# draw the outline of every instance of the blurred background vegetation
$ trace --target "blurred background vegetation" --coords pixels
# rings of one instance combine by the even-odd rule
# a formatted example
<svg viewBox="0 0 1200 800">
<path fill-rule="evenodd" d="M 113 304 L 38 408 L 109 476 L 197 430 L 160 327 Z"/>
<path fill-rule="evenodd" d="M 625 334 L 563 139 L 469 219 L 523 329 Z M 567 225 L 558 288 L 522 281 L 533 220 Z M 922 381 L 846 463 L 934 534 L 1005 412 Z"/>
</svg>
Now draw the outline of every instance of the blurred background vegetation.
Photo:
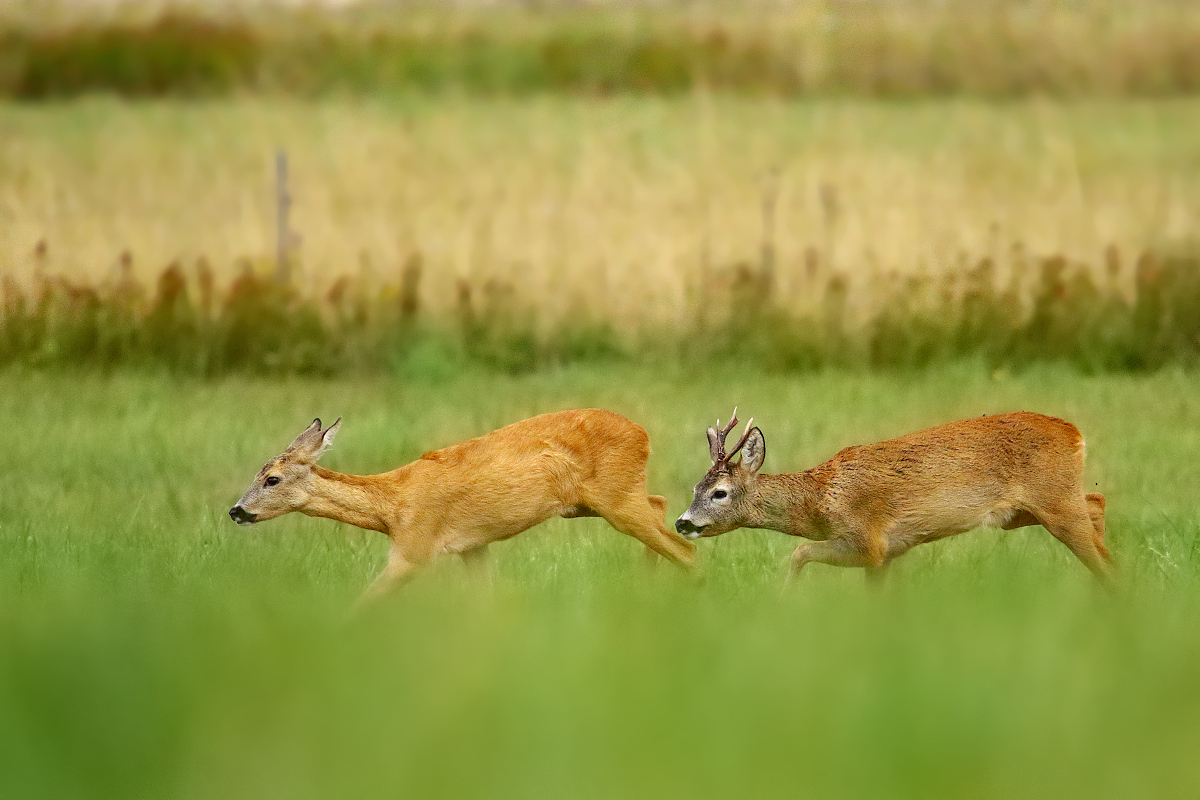
<svg viewBox="0 0 1200 800">
<path fill-rule="evenodd" d="M 575 92 L 589 94 L 628 92 L 667 94 L 703 89 L 788 97 L 842 95 L 893 98 L 964 94 L 997 98 L 1029 95 L 1138 97 L 1186 94 L 1200 88 L 1200 9 L 1182 0 L 1087 0 L 1071 3 L 988 0 L 908 0 L 892 3 L 765 0 L 570 4 L 394 2 L 352 4 L 336 13 L 318 3 L 287 12 L 277 4 L 181 4 L 166 9 L 161 4 L 59 3 L 10 3 L 3 19 L 5 52 L 0 91 L 11 97 L 37 99 L 106 90 L 130 96 L 209 95 L 252 89 L 304 94 L 454 89 L 482 93 Z"/>
<path fill-rule="evenodd" d="M 8 3 L 0 11 L 0 107 L 2 197 L 0 364 L 146 366 L 207 376 L 236 370 L 325 374 L 378 369 L 445 372 L 473 362 L 513 373 L 580 360 L 650 360 L 736 355 L 768 370 L 832 366 L 904 368 L 966 357 L 1000 369 L 1041 361 L 1072 363 L 1086 370 L 1142 370 L 1193 363 L 1199 354 L 1196 219 L 1200 209 L 1200 102 L 1200 10 L 1185 2 L 747 2 L 551 5 L 360 2 L 338 7 L 245 4 Z M 270 163 L 277 147 L 291 155 L 293 200 L 288 279 L 278 280 Z"/>
</svg>

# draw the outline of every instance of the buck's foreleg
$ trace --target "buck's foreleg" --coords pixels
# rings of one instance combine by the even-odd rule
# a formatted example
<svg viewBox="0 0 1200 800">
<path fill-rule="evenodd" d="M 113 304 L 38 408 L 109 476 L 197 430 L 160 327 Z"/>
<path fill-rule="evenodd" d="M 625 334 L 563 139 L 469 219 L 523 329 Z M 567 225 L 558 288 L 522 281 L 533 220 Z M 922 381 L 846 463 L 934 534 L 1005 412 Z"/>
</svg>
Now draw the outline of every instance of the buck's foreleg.
<svg viewBox="0 0 1200 800">
<path fill-rule="evenodd" d="M 812 562 L 825 563 L 833 566 L 869 568 L 873 571 L 883 570 L 887 555 L 886 538 L 882 542 L 883 547 L 869 547 L 858 541 L 841 538 L 832 538 L 824 541 L 809 541 L 798 546 L 791 557 L 790 567 L 785 582 L 785 590 L 805 566 Z M 881 574 L 875 571 L 876 576 Z"/>
<path fill-rule="evenodd" d="M 912 549 L 916 545 L 942 537 L 940 534 L 931 535 L 918 529 L 914 529 L 902 523 L 898 523 L 887 529 L 885 536 L 873 540 L 874 547 L 868 550 L 871 563 L 865 567 L 865 580 L 868 585 L 878 589 L 884 585 L 892 562 Z M 878 559 L 882 541 L 886 545 L 881 563 L 876 564 L 872 563 Z M 943 535 L 952 535 L 959 531 L 946 531 Z"/>
<path fill-rule="evenodd" d="M 881 589 L 885 584 L 888 572 L 890 561 L 875 567 L 867 567 L 865 570 L 865 583 L 875 589 Z"/>
</svg>

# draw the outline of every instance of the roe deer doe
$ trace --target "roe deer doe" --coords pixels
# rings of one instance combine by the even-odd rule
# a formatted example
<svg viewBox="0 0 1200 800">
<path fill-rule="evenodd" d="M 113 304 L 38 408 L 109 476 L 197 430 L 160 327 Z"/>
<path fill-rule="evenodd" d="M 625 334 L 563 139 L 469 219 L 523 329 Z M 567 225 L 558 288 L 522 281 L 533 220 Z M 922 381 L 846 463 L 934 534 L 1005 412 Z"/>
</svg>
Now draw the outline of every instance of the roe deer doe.
<svg viewBox="0 0 1200 800">
<path fill-rule="evenodd" d="M 690 538 L 714 536 L 742 527 L 765 528 L 812 540 L 795 549 L 788 580 L 810 562 L 868 569 L 868 576 L 878 579 L 887 564 L 915 546 L 980 527 L 1016 528 L 1041 524 L 1099 577 L 1109 578 L 1111 557 L 1104 543 L 1104 495 L 1083 493 L 1084 440 L 1077 427 L 1061 419 L 1028 412 L 1009 413 L 949 423 L 878 443 L 844 448 L 826 463 L 797 474 L 759 475 L 765 456 L 765 439 L 751 419 L 736 446 L 726 454 L 725 441 L 737 421 L 735 412 L 727 427 L 707 428 L 712 466 L 694 490 L 694 502 L 676 522 L 676 529 Z"/>
<path fill-rule="evenodd" d="M 564 411 L 532 417 L 477 438 L 424 454 L 419 460 L 383 474 L 366 476 L 340 474 L 317 465 L 317 460 L 331 444 L 341 419 L 323 431 L 318 418 L 279 456 L 266 463 L 229 515 L 240 524 L 258 522 L 295 511 L 385 533 L 392 540 L 387 565 L 367 595 L 381 594 L 411 575 L 412 569 L 440 553 L 459 553 L 472 568 L 480 567 L 488 543 L 506 539 L 552 517 L 602 516 L 609 524 L 685 568 L 692 565 L 695 545 L 665 526 L 666 498 L 646 495 L 646 462 L 651 450 L 645 429 L 614 412 L 593 409 Z"/>
</svg>

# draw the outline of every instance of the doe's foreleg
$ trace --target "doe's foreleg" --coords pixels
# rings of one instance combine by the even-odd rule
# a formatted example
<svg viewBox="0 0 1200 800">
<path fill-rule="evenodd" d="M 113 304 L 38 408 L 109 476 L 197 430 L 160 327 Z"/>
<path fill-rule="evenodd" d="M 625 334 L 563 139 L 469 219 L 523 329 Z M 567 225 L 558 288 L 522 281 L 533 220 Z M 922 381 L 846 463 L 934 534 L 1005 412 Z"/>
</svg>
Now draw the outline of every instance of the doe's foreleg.
<svg viewBox="0 0 1200 800">
<path fill-rule="evenodd" d="M 471 550 L 462 552 L 460 556 L 467 569 L 472 585 L 477 586 L 490 587 L 492 580 L 492 560 L 490 551 L 487 545 L 482 545 Z"/>
<path fill-rule="evenodd" d="M 413 577 L 416 569 L 419 565 L 404 554 L 404 552 L 394 543 L 389 551 L 387 564 L 371 585 L 360 597 L 355 605 L 356 610 L 360 610 L 397 589 Z"/>
</svg>

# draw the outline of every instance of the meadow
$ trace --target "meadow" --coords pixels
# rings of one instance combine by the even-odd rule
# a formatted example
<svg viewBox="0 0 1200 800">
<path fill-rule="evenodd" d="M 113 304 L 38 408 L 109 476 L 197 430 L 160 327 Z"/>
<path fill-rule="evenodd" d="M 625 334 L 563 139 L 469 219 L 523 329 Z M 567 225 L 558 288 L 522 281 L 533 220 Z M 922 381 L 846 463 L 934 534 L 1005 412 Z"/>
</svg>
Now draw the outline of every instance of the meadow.
<svg viewBox="0 0 1200 800">
<path fill-rule="evenodd" d="M 1171 370 L 1134 378 L 1041 367 L 1006 376 L 965 364 L 887 375 L 830 370 L 800 375 L 766 375 L 721 363 L 654 368 L 582 366 L 515 377 L 478 369 L 423 382 L 381 377 L 192 380 L 155 374 L 6 370 L 0 401 L 6 439 L 0 514 L 0 774 L 8 797 L 320 797 L 377 794 L 501 797 L 1191 797 L 1199 784 L 1200 522 L 1195 509 L 1200 398 L 1195 374 Z M 858 571 L 811 565 L 793 593 L 779 595 L 786 557 L 795 542 L 772 532 L 743 530 L 699 545 L 706 582 L 694 585 L 664 564 L 648 572 L 635 543 L 594 520 L 557 520 L 496 546 L 493 585 L 473 585 L 457 560 L 436 564 L 398 594 L 355 618 L 346 611 L 383 561 L 384 538 L 321 520 L 287 517 L 248 529 L 234 526 L 225 514 L 263 461 L 278 452 L 315 416 L 344 418 L 342 433 L 324 463 L 343 472 L 380 472 L 435 448 L 539 412 L 580 405 L 613 408 L 642 423 L 651 434 L 650 489 L 666 495 L 673 518 L 708 465 L 703 428 L 736 405 L 767 433 L 767 472 L 815 465 L 842 447 L 957 418 L 1025 407 L 1075 420 L 1088 437 L 1087 483 L 1108 496 L 1108 537 L 1120 569 L 1119 589 L 1109 597 L 1043 529 L 977 532 L 915 550 L 898 563 L 881 592 L 870 592 Z"/>
<path fill-rule="evenodd" d="M 175 5 L 20 1 L 0 4 L 0 487 L 0 796 L 26 798 L 622 797 L 1193 798 L 1200 786 L 1200 521 L 1193 492 L 1200 476 L 1200 138 L 1200 13 L 1187 1 L 942 2 L 371 3 L 334 11 L 206 1 Z M 1090 444 L 1086 483 L 1108 497 L 1108 538 L 1120 575 L 1110 595 L 1043 529 L 977 532 L 914 550 L 872 592 L 858 571 L 811 565 L 792 592 L 779 592 L 792 539 L 749 529 L 698 544 L 704 582 L 644 564 L 639 545 L 596 520 L 555 520 L 495 547 L 492 581 L 475 583 L 456 559 L 436 563 L 394 596 L 355 616 L 349 607 L 384 562 L 383 536 L 297 515 L 242 529 L 226 515 L 255 473 L 315 417 L 344 422 L 326 466 L 370 474 L 533 414 L 570 407 L 609 407 L 642 424 L 651 435 L 650 486 L 678 516 L 708 465 L 704 428 L 736 407 L 766 432 L 768 473 L 814 466 L 844 447 L 980 414 L 1028 408 L 1075 421 Z M 283 264 L 277 263 L 275 158 L 287 153 L 292 201 Z"/>
</svg>

